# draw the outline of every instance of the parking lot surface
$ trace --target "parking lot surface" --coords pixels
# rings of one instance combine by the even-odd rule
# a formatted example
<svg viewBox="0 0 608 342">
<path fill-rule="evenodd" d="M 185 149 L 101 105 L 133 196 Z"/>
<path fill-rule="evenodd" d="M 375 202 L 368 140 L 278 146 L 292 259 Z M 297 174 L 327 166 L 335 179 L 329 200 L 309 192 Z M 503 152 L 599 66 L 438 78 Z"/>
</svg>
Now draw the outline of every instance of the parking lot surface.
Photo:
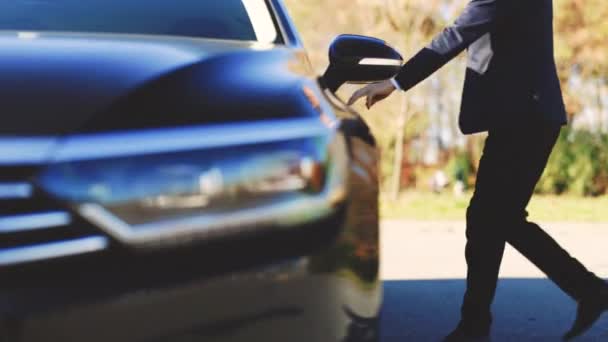
<svg viewBox="0 0 608 342">
<path fill-rule="evenodd" d="M 459 317 L 459 308 L 465 287 L 466 266 L 464 258 L 464 222 L 444 222 L 399 220 L 382 222 L 382 275 L 385 282 L 385 302 L 381 319 L 381 330 L 382 342 L 405 341 L 438 341 L 457 324 Z M 492 334 L 492 341 L 559 341 L 561 336 L 570 326 L 575 314 L 576 304 L 515 250 L 508 246 L 504 259 L 495 303 L 493 307 L 495 323 Z M 573 255 L 600 276 L 608 279 L 608 224 L 549 223 L 542 226 Z M 608 313 L 589 332 L 577 341 L 608 341 Z"/>
</svg>

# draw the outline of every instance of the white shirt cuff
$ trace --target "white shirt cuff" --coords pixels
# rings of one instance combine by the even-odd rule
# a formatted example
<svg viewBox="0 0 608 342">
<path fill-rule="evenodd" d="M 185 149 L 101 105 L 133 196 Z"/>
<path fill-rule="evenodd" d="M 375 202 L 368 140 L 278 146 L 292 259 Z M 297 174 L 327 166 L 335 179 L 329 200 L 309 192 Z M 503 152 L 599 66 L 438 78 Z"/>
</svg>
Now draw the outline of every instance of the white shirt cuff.
<svg viewBox="0 0 608 342">
<path fill-rule="evenodd" d="M 395 78 L 391 78 L 390 80 L 392 84 L 393 84 L 396 89 L 401 90 L 402 90 L 401 86 L 400 85 L 396 79 Z"/>
</svg>

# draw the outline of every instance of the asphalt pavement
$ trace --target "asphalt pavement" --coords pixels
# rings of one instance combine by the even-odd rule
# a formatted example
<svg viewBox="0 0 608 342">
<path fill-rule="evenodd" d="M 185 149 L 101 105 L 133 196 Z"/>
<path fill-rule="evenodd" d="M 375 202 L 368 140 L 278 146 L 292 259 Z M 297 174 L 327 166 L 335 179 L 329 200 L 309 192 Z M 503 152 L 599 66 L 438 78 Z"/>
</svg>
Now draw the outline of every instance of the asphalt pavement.
<svg viewBox="0 0 608 342">
<path fill-rule="evenodd" d="M 458 323 L 460 306 L 465 287 L 466 264 L 464 258 L 464 222 L 384 221 L 382 225 L 382 275 L 385 282 L 385 300 L 381 320 L 381 342 L 406 341 L 439 341 Z M 563 293 L 538 270 L 512 248 L 508 247 L 504 259 L 495 302 L 493 308 L 495 322 L 492 333 L 492 341 L 560 341 L 560 337 L 570 326 L 575 315 L 576 303 Z M 604 278 L 608 278 L 608 224 L 549 223 L 543 226 L 558 242 L 593 271 Z M 608 341 L 608 314 L 605 314 L 591 330 L 576 341 Z"/>
</svg>

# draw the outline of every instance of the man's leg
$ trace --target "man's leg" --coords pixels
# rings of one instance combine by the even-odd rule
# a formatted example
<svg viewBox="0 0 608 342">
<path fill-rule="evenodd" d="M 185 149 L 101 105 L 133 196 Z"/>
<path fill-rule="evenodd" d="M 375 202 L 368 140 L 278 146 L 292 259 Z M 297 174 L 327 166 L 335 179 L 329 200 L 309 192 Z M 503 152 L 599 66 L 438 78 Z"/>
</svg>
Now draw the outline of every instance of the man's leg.
<svg viewBox="0 0 608 342">
<path fill-rule="evenodd" d="M 485 144 L 478 171 L 474 194 L 467 211 L 467 227 L 466 231 L 467 243 L 465 251 L 465 255 L 468 268 L 467 279 L 467 287 L 462 306 L 462 319 L 455 331 L 446 337 L 445 341 L 455 341 L 476 340 L 474 338 L 488 336 L 492 319 L 490 308 L 495 293 L 499 270 L 503 255 L 505 244 L 505 238 L 498 233 L 495 224 L 497 216 L 493 213 L 497 195 L 505 191 L 501 187 L 505 173 L 503 168 L 505 155 L 499 139 L 490 133 Z"/>
<path fill-rule="evenodd" d="M 505 240 L 542 271 L 566 293 L 576 300 L 580 300 L 590 294 L 596 293 L 605 287 L 605 282 L 590 272 L 577 260 L 573 258 L 551 237 L 536 224 L 527 221 L 525 209 L 543 172 L 559 133 L 559 128 L 537 128 L 530 130 L 524 130 L 515 134 L 508 134 L 502 133 L 501 142 L 513 148 L 512 153 L 518 154 L 518 162 L 508 168 L 511 172 L 516 183 L 507 182 L 511 196 L 504 196 L 511 203 L 503 203 L 503 208 L 508 211 L 501 213 L 504 219 L 503 224 L 498 226 L 502 228 L 501 233 Z"/>
<path fill-rule="evenodd" d="M 586 269 L 579 261 L 572 257 L 551 237 L 536 224 L 527 221 L 525 224 L 517 226 L 513 230 L 509 231 L 507 241 L 511 245 L 542 271 L 557 285 L 566 293 L 574 299 L 578 301 L 594 295 L 606 288 L 605 282 L 594 274 Z"/>
<path fill-rule="evenodd" d="M 482 331 L 488 328 L 491 320 L 490 306 L 494 296 L 500 263 L 504 249 L 504 241 L 507 241 L 533 262 L 563 289 L 576 299 L 603 286 L 603 282 L 566 253 L 554 240 L 535 224 L 527 222 L 525 209 L 532 195 L 535 186 L 543 171 L 560 129 L 548 129 L 541 126 L 530 126 L 517 131 L 491 132 L 487 140 L 480 166 L 475 192 L 467 214 L 467 244 L 466 255 L 468 267 L 467 290 L 462 308 L 463 320 L 461 324 L 472 330 Z"/>
<path fill-rule="evenodd" d="M 495 232 L 493 225 L 493 215 L 490 207 L 494 201 L 493 197 L 500 191 L 497 186 L 503 176 L 501 168 L 501 146 L 492 134 L 486 140 L 482 157 L 480 163 L 473 197 L 467 210 L 467 227 L 466 232 L 467 242 L 465 250 L 465 255 L 468 268 L 467 277 L 467 287 L 462 306 L 462 323 L 465 330 L 484 332 L 488 330 L 491 323 L 490 307 L 495 293 L 498 276 L 505 246 L 505 239 Z"/>
<path fill-rule="evenodd" d="M 582 334 L 593 325 L 608 308 L 608 287 L 604 281 L 588 270 L 577 260 L 569 255 L 560 245 L 537 225 L 524 220 L 523 224 L 516 224 L 504 231 L 505 239 L 510 244 L 542 271 L 566 293 L 578 302 L 577 317 L 571 329 L 564 337 L 570 339 Z M 528 144 L 528 158 L 531 168 L 527 169 L 518 169 L 522 185 L 520 198 L 525 198 L 527 188 L 530 197 L 536 183 L 540 177 L 553 144 L 547 145 L 542 143 L 537 145 Z M 543 131 L 542 134 L 549 138 L 551 137 L 551 132 Z M 534 173 L 533 170 L 539 170 L 539 173 Z M 544 139 L 544 141 L 550 142 L 550 139 Z M 545 154 L 547 158 L 543 161 Z M 541 164 L 542 168 L 538 168 Z"/>
</svg>

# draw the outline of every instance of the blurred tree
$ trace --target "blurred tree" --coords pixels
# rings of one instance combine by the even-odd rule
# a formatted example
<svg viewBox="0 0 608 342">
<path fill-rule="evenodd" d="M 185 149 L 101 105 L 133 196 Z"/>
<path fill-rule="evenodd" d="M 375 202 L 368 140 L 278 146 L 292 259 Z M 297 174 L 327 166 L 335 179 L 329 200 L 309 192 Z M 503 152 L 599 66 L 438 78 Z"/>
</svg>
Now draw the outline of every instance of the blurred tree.
<svg viewBox="0 0 608 342">
<path fill-rule="evenodd" d="M 568 84 L 572 77 L 580 76 L 587 81 L 594 82 L 599 93 L 607 86 L 608 64 L 608 19 L 608 3 L 604 0 L 555 0 L 556 54 L 557 62 L 564 85 L 566 100 L 569 112 L 573 114 L 581 112 L 585 107 L 597 105 L 601 107 L 597 112 L 601 115 L 605 114 L 605 108 L 603 108 L 603 101 L 597 101 L 597 98 L 586 99 L 582 98 L 582 94 L 576 94 L 575 89 L 571 89 Z"/>
<path fill-rule="evenodd" d="M 458 132 L 457 117 L 459 111 L 462 80 L 464 76 L 465 60 L 460 57 L 419 86 L 406 93 L 391 97 L 368 112 L 359 104 L 358 109 L 366 118 L 376 135 L 383 154 L 381 169 L 384 189 L 395 193 L 402 184 L 411 184 L 411 177 L 400 179 L 401 175 L 415 175 L 418 164 L 435 163 L 448 159 L 468 157 L 474 174 L 484 135 L 464 137 Z M 382 38 L 398 49 L 407 58 L 429 43 L 430 39 L 447 24 L 453 20 L 469 0 L 284 0 L 299 29 L 317 72 L 321 74 L 327 66 L 327 48 L 335 36 L 342 33 L 362 34 Z M 593 113 L 594 118 L 585 126 L 593 128 L 603 127 L 608 132 L 608 79 L 608 4 L 608 0 L 555 0 L 556 57 L 569 113 L 573 115 L 580 113 Z M 344 86 L 338 94 L 346 99 L 355 90 L 356 86 Z M 581 193 L 596 193 L 580 185 Z M 593 153 L 607 154 L 606 150 L 592 149 Z M 567 144 L 558 144 L 557 149 L 565 149 Z M 559 181 L 552 183 L 559 188 Z"/>
<path fill-rule="evenodd" d="M 584 76 L 606 77 L 608 73 L 608 60 L 607 56 L 608 38 L 608 3 L 604 0 L 555 0 L 556 10 L 555 16 L 556 36 L 557 41 L 556 48 L 557 60 L 563 74 L 567 77 L 572 66 L 578 66 Z"/>
<path fill-rule="evenodd" d="M 378 37 L 385 40 L 399 50 L 407 58 L 429 43 L 433 35 L 447 23 L 463 3 L 456 5 L 451 1 L 441 0 L 334 0 L 327 1 L 315 0 L 302 1 L 296 0 L 286 0 L 287 5 L 301 33 L 317 73 L 321 74 L 327 66 L 327 48 L 335 36 L 344 33 L 359 34 Z M 407 162 L 406 142 L 415 137 L 428 136 L 425 132 L 431 126 L 435 126 L 435 136 L 429 139 L 440 138 L 443 131 L 451 132 L 452 140 L 456 140 L 458 135 L 457 118 L 459 103 L 459 89 L 462 83 L 464 60 L 460 59 L 434 76 L 431 82 L 427 82 L 405 94 L 396 95 L 379 104 L 368 113 L 361 104 L 357 104 L 359 111 L 363 113 L 377 135 L 383 155 L 382 161 L 383 183 L 385 189 L 391 188 L 394 194 L 402 184 L 400 168 L 414 167 Z M 338 92 L 341 97 L 348 98 L 357 86 L 345 86 Z M 429 116 L 423 115 L 433 110 L 437 115 Z M 400 158 L 401 151 L 406 155 Z M 439 144 L 444 147 L 450 144 Z M 419 146 L 424 149 L 429 146 Z"/>
</svg>

